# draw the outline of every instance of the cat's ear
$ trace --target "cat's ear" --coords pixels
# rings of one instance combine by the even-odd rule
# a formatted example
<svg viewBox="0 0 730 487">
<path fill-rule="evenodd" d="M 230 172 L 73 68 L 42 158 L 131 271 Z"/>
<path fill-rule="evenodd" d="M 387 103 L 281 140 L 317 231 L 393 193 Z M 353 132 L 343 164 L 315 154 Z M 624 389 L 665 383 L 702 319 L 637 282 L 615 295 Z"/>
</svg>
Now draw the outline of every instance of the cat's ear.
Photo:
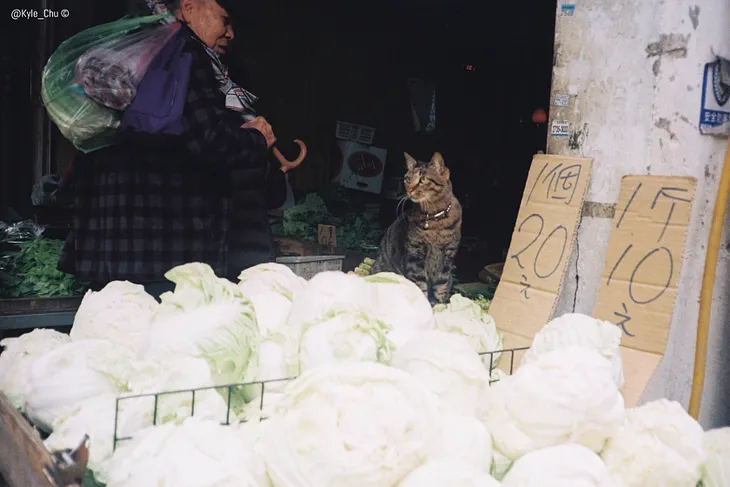
<svg viewBox="0 0 730 487">
<path fill-rule="evenodd" d="M 439 174 L 444 174 L 445 170 L 447 170 L 443 157 L 439 152 L 435 152 L 431 160 L 431 165 L 437 170 Z"/>
<path fill-rule="evenodd" d="M 412 156 L 407 153 L 404 153 L 408 171 L 413 171 L 413 170 L 417 164 L 417 161 Z"/>
</svg>

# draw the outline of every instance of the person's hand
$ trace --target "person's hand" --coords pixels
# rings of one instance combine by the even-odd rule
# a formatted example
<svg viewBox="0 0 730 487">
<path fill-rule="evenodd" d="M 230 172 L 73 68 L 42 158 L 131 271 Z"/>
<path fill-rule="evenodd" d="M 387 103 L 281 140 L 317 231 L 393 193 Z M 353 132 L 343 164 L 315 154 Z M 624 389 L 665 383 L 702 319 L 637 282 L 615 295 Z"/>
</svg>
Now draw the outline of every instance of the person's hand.
<svg viewBox="0 0 730 487">
<path fill-rule="evenodd" d="M 250 121 L 243 124 L 240 128 L 253 129 L 257 130 L 264 135 L 267 144 L 267 148 L 270 148 L 276 141 L 276 137 L 274 136 L 272 128 L 268 122 L 262 117 L 257 117 Z"/>
</svg>

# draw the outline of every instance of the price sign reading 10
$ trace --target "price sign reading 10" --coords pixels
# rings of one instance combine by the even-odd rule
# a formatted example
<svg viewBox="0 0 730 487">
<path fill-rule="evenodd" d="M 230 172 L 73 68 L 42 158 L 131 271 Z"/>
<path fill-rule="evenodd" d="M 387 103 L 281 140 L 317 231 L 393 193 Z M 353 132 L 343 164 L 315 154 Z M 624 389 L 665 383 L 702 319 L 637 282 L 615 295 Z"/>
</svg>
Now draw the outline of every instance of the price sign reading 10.
<svg viewBox="0 0 730 487">
<path fill-rule="evenodd" d="M 663 353 L 671 321 L 671 317 L 690 218 L 696 183 L 695 178 L 654 176 L 626 176 L 623 180 L 606 256 L 606 261 L 595 310 L 596 317 L 613 323 L 620 327 L 626 337 L 639 340 L 635 347 L 645 351 Z"/>
</svg>

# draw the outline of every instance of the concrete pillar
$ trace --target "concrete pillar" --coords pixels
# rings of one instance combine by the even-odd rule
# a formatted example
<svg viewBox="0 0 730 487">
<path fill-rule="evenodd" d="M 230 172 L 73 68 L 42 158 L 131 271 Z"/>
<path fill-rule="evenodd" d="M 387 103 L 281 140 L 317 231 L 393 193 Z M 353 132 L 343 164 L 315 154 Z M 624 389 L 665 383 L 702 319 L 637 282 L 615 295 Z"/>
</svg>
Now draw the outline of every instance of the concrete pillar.
<svg viewBox="0 0 730 487">
<path fill-rule="evenodd" d="M 699 297 L 709 230 L 727 139 L 701 135 L 698 129 L 704 63 L 714 60 L 714 53 L 730 58 L 730 2 L 725 0 L 558 0 L 552 94 L 572 94 L 569 107 L 551 107 L 550 119 L 570 121 L 570 137 L 549 137 L 547 153 L 591 157 L 595 158 L 592 180 L 582 221 L 557 312 L 591 312 L 596 298 L 613 211 L 623 174 L 640 174 L 694 176 L 699 180 L 667 350 L 663 360 L 645 392 L 642 402 L 666 396 L 688 406 L 692 379 Z M 728 302 L 730 243 L 724 234 L 715 290 L 707 374 L 700 419 L 705 428 L 730 424 L 730 306 Z"/>
</svg>

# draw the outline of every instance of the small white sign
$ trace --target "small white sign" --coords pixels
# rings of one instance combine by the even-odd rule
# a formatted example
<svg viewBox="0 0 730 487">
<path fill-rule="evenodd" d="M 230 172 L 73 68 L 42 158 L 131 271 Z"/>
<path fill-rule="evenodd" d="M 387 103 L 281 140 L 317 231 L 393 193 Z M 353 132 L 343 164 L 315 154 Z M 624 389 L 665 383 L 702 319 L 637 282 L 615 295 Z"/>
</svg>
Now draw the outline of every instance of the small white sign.
<svg viewBox="0 0 730 487">
<path fill-rule="evenodd" d="M 551 128 L 551 136 L 569 136 L 569 121 L 553 121 Z"/>
<path fill-rule="evenodd" d="M 561 7 L 561 12 L 562 16 L 574 16 L 576 5 L 574 4 L 562 4 Z"/>
<path fill-rule="evenodd" d="M 570 95 L 568 94 L 563 93 L 559 93 L 555 95 L 554 102 L 554 106 L 561 107 L 568 107 L 570 102 Z"/>
</svg>

